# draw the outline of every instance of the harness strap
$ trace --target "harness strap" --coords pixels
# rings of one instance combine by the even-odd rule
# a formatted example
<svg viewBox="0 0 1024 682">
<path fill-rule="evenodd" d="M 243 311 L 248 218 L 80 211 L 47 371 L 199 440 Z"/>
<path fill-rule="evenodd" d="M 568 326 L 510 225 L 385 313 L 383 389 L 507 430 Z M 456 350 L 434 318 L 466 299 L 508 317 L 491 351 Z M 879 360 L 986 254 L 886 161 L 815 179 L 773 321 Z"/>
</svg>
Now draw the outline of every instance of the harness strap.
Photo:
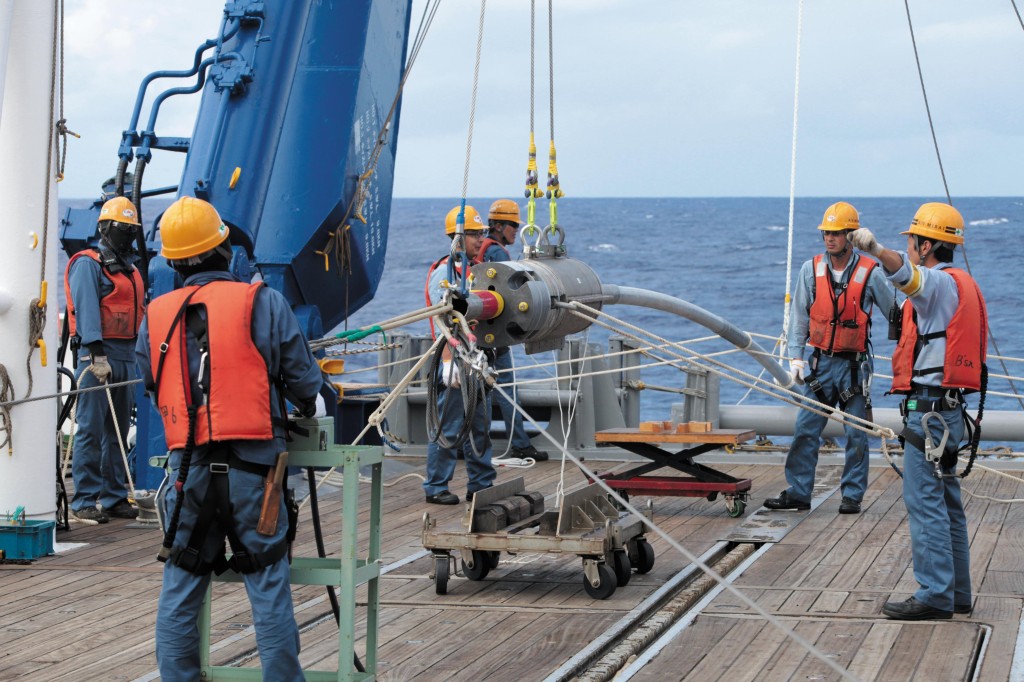
<svg viewBox="0 0 1024 682">
<path fill-rule="evenodd" d="M 235 531 L 230 493 L 229 470 L 234 468 L 265 477 L 270 470 L 269 466 L 250 463 L 228 454 L 224 450 L 218 449 L 211 452 L 210 471 L 210 482 L 200 506 L 187 546 L 172 553 L 171 561 L 185 570 L 198 575 L 206 575 L 212 571 L 219 575 L 230 569 L 242 574 L 254 573 L 277 562 L 288 553 L 288 540 L 265 552 L 252 554 L 243 544 Z M 214 520 L 219 521 L 227 537 L 233 556 L 229 559 L 221 554 L 211 562 L 202 561 L 201 553 Z M 289 535 L 294 536 L 289 515 Z"/>
</svg>

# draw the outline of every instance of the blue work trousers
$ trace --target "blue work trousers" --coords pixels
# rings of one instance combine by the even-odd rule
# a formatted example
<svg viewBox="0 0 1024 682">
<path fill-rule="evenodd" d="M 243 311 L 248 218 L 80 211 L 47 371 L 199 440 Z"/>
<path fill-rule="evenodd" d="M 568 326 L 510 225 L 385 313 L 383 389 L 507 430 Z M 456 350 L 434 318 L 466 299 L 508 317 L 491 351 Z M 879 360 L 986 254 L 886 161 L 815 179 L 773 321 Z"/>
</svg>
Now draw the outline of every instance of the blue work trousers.
<svg viewBox="0 0 1024 682">
<path fill-rule="evenodd" d="M 74 435 L 72 455 L 72 472 L 74 483 L 74 494 L 69 506 L 76 511 L 95 507 L 98 503 L 107 510 L 128 499 L 127 476 L 106 390 L 95 390 L 78 394 L 76 408 L 77 430 Z M 127 438 L 131 411 L 134 405 L 135 385 L 109 389 L 122 441 Z M 108 358 L 112 372 L 107 383 L 119 383 L 137 378 L 136 362 Z M 101 384 L 89 369 L 92 361 L 82 360 L 76 372 L 78 389 L 94 387 Z"/>
<path fill-rule="evenodd" d="M 530 446 L 530 440 L 525 431 L 522 415 L 509 400 L 499 392 L 495 390 L 494 398 L 502 415 L 506 432 L 511 442 L 512 447 L 518 450 L 525 449 Z M 515 394 L 515 376 L 512 370 L 512 350 L 507 348 L 497 350 L 493 363 L 494 368 L 499 371 L 498 380 L 502 385 L 501 389 L 514 398 Z"/>
<path fill-rule="evenodd" d="M 267 567 L 242 576 L 252 611 L 255 634 L 264 680 L 298 682 L 305 679 L 298 659 L 300 640 L 292 603 L 287 556 Z M 198 615 L 211 580 L 211 575 L 194 575 L 169 561 L 165 563 L 156 623 L 156 655 L 161 678 L 165 682 L 193 682 L 200 679 Z M 244 546 L 251 553 L 265 552 L 286 541 L 287 515 L 282 495 L 277 531 L 273 536 L 263 536 L 256 531 L 263 496 L 264 476 L 232 468 L 228 473 L 234 528 Z M 186 546 L 212 475 L 208 463 L 201 458 L 198 465 L 194 459 L 185 484 L 185 499 L 174 544 L 175 548 Z M 225 550 L 225 530 L 218 520 L 213 521 L 200 554 L 204 561 L 210 561 Z M 177 478 L 177 470 L 171 470 L 163 516 L 164 524 L 170 518 L 177 495 L 173 485 Z"/>
<path fill-rule="evenodd" d="M 828 422 L 828 417 L 801 408 L 796 419 L 793 440 L 786 458 L 785 473 L 789 487 L 787 491 L 789 497 L 809 503 L 812 494 L 819 451 L 821 434 Z M 841 494 L 858 502 L 862 501 L 867 485 L 869 469 L 868 440 L 865 432 L 846 425 L 845 463 L 841 479 Z M 851 389 L 851 371 L 849 359 L 821 355 L 815 373 L 826 396 L 837 396 L 840 392 Z M 866 403 L 864 396 L 859 393 L 850 398 L 843 411 L 860 418 L 865 417 Z M 805 384 L 802 391 L 803 395 L 817 402 L 817 395 Z M 858 382 L 863 379 L 861 372 L 869 366 L 865 363 L 858 372 Z"/>
<path fill-rule="evenodd" d="M 926 459 L 920 449 L 908 440 L 904 447 L 903 496 L 908 515 L 911 538 L 914 575 L 920 586 L 914 596 L 917 600 L 934 608 L 949 611 L 956 606 L 970 605 L 972 601 L 972 588 L 970 574 L 970 556 L 966 518 L 961 499 L 960 478 L 955 475 L 956 466 L 941 471 L 948 476 L 936 477 L 934 464 Z M 948 442 L 950 448 L 955 448 L 963 438 L 964 424 L 961 409 L 939 412 L 949 431 Z M 920 412 L 908 412 L 907 429 L 921 437 L 925 434 Z M 941 440 L 944 428 L 941 422 L 933 417 L 927 423 L 936 446 Z"/>
<path fill-rule="evenodd" d="M 492 465 L 492 447 L 489 435 L 490 415 L 490 399 L 488 393 L 488 398 L 478 405 L 474 415 L 472 431 L 462 446 L 468 477 L 467 492 L 474 492 L 492 486 L 497 473 Z M 426 479 L 423 486 L 426 495 L 435 495 L 447 490 L 456 468 L 457 450 L 440 446 L 436 441 L 431 441 L 427 448 Z M 438 408 L 443 435 L 451 442 L 455 440 L 464 423 L 465 413 L 460 389 L 438 390 Z"/>
</svg>

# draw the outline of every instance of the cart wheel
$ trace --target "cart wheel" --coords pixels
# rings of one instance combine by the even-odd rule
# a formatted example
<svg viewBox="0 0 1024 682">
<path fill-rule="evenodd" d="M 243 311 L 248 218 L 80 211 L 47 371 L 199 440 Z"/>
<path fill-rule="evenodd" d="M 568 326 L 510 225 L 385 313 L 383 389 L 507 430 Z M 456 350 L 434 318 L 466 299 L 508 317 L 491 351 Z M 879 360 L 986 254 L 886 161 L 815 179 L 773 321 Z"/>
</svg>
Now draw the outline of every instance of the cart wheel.
<svg viewBox="0 0 1024 682">
<path fill-rule="evenodd" d="M 746 506 L 745 500 L 733 497 L 725 499 L 726 506 L 729 516 L 733 518 L 738 518 L 744 514 Z"/>
<path fill-rule="evenodd" d="M 487 552 L 479 550 L 472 550 L 473 564 L 472 568 L 463 561 L 461 562 L 463 575 L 470 580 L 476 581 L 483 580 L 488 574 L 490 570 L 490 559 Z"/>
<path fill-rule="evenodd" d="M 500 551 L 492 551 L 486 552 L 487 558 L 487 564 L 488 568 L 492 570 L 498 568 L 500 561 Z"/>
<path fill-rule="evenodd" d="M 627 585 L 631 577 L 632 571 L 632 566 L 625 550 L 613 550 L 612 557 L 612 564 L 618 587 L 623 587 Z"/>
<path fill-rule="evenodd" d="M 447 594 L 447 586 L 449 578 L 449 556 L 435 556 L 434 560 L 435 578 L 435 590 L 436 594 L 441 595 Z"/>
<path fill-rule="evenodd" d="M 606 599 L 613 594 L 617 586 L 616 576 L 612 569 L 605 563 L 596 564 L 599 576 L 598 585 L 592 585 L 585 575 L 583 580 L 585 589 L 587 593 L 591 598 L 601 600 Z"/>
<path fill-rule="evenodd" d="M 653 568 L 655 561 L 655 554 L 653 548 L 645 539 L 641 538 L 636 541 L 637 554 L 636 558 L 632 562 L 633 568 L 635 568 L 638 574 L 646 574 Z"/>
</svg>

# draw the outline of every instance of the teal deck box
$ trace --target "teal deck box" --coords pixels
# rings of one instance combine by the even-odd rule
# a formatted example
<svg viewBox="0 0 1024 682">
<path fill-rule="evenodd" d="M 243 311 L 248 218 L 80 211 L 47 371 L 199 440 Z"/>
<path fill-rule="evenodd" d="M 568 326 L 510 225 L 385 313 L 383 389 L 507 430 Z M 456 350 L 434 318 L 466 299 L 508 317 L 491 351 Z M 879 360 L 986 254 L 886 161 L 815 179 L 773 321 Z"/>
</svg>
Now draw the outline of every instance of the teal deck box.
<svg viewBox="0 0 1024 682">
<path fill-rule="evenodd" d="M 24 525 L 17 523 L 0 522 L 0 548 L 4 553 L 5 559 L 34 559 L 54 553 L 53 541 L 55 524 L 55 520 L 27 520 Z"/>
</svg>

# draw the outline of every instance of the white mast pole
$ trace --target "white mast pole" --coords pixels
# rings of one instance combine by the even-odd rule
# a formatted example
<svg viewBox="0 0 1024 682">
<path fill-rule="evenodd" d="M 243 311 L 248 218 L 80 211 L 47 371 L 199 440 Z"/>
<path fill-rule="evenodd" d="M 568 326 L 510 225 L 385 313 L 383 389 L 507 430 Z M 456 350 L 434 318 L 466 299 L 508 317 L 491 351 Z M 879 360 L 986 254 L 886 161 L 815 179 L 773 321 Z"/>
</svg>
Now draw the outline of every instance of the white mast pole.
<svg viewBox="0 0 1024 682">
<path fill-rule="evenodd" d="M 33 396 L 52 394 L 56 389 L 57 320 L 57 286 L 62 286 L 62 273 L 57 272 L 57 195 L 54 166 L 47 157 L 55 132 L 51 110 L 54 10 L 53 3 L 0 1 L 0 181 L 0 203 L 4 214 L 0 229 L 0 366 L 6 369 L 16 400 L 26 397 L 31 372 Z M 24 506 L 28 519 L 51 519 L 55 514 L 56 406 L 53 398 L 10 406 L 12 442 L 0 449 L 0 516 Z M 33 300 L 40 297 L 44 258 L 47 284 L 45 323 L 42 335 L 47 350 L 46 366 L 42 366 L 41 349 L 36 347 L 29 360 L 30 308 Z M 9 434 L 0 431 L 0 442 Z"/>
</svg>

